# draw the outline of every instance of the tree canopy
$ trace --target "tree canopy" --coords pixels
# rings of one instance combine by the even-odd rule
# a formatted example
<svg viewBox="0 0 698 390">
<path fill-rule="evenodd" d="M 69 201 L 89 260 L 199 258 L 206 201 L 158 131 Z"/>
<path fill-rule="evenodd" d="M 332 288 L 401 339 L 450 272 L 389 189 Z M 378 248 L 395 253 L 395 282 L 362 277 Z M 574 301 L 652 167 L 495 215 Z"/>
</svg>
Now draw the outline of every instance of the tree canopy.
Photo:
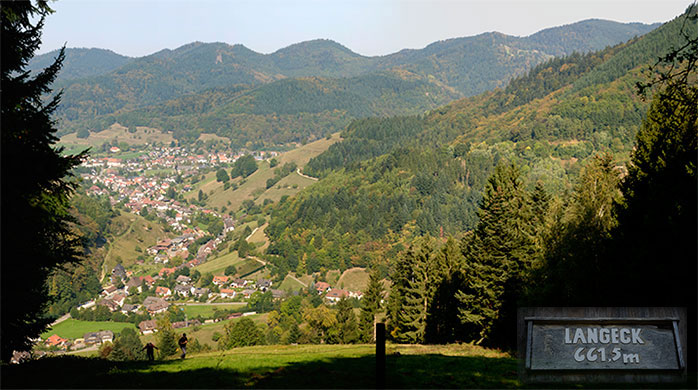
<svg viewBox="0 0 698 390">
<path fill-rule="evenodd" d="M 72 168 L 79 164 L 84 155 L 62 155 L 62 148 L 56 147 L 56 126 L 51 117 L 60 102 L 60 93 L 44 101 L 65 57 L 61 50 L 52 64 L 34 76 L 26 70 L 27 64 L 39 47 L 42 27 L 46 16 L 52 12 L 46 1 L 38 0 L 34 4 L 28 1 L 3 3 L 0 10 L 2 30 L 1 84 L 2 88 L 2 243 L 2 295 L 6 298 L 21 292 L 22 299 L 4 299 L 1 307 L 3 340 L 1 350 L 2 360 L 9 361 L 13 350 L 27 350 L 31 345 L 30 339 L 38 337 L 52 320 L 41 316 L 48 302 L 47 276 L 59 266 L 80 260 L 81 243 L 71 227 L 72 219 L 68 212 L 70 195 L 75 187 L 75 182 L 70 180 Z"/>
</svg>

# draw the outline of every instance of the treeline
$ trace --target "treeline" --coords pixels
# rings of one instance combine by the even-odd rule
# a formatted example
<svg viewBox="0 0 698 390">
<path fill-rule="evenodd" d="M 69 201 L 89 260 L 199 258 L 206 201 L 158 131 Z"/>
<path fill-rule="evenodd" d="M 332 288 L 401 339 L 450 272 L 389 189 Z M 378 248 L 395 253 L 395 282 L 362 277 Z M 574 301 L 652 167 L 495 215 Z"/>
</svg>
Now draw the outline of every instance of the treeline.
<svg viewBox="0 0 698 390">
<path fill-rule="evenodd" d="M 516 343 L 516 308 L 523 306 L 678 306 L 687 308 L 689 323 L 696 319 L 696 256 L 698 178 L 695 169 L 698 152 L 698 87 L 691 79 L 692 65 L 698 61 L 697 38 L 693 37 L 679 54 L 687 59 L 688 67 L 673 74 L 661 74 L 662 88 L 656 93 L 637 139 L 626 174 L 617 166 L 610 155 L 596 155 L 585 164 L 571 193 L 551 196 L 539 184 L 530 192 L 524 188 L 519 168 L 506 162 L 499 164 L 490 178 L 480 205 L 478 226 L 457 243 L 453 240 L 437 245 L 428 237 L 415 240 L 400 256 L 392 272 L 393 285 L 388 312 L 391 335 L 398 341 L 421 342 L 446 342 L 474 340 L 496 346 L 513 348 Z"/>
<path fill-rule="evenodd" d="M 560 158 L 587 158 L 596 149 L 592 143 L 582 143 L 568 146 L 545 143 L 516 143 L 505 141 L 491 145 L 459 143 L 438 148 L 399 147 L 377 158 L 352 163 L 339 170 L 331 171 L 317 184 L 280 203 L 273 210 L 269 226 L 265 231 L 272 242 L 266 252 L 278 275 L 284 275 L 289 271 L 314 273 L 322 268 L 343 270 L 355 266 L 366 266 L 388 254 L 395 255 L 394 248 L 404 234 L 456 235 L 475 227 L 478 220 L 476 212 L 488 177 L 500 161 L 513 161 L 527 173 L 524 186 L 531 190 L 539 180 L 548 193 L 561 193 L 571 188 L 579 169 L 577 164 L 565 164 Z M 328 156 L 335 157 L 340 153 L 331 152 Z M 356 159 L 362 159 L 360 150 Z M 306 266 L 300 266 L 304 257 Z"/>
<path fill-rule="evenodd" d="M 648 104 L 636 94 L 635 84 L 642 80 L 636 58 L 643 48 L 680 47 L 682 38 L 677 33 L 682 23 L 679 19 L 646 36 L 596 53 L 576 54 L 544 63 L 511 83 L 506 89 L 459 101 L 419 117 L 354 120 L 342 134 L 344 139 L 310 161 L 304 171 L 324 180 L 276 208 L 266 231 L 271 240 L 268 252 L 279 273 L 294 270 L 305 272 L 316 271 L 321 267 L 342 269 L 352 266 L 364 266 L 390 252 L 410 221 L 418 234 L 457 234 L 474 228 L 478 219 L 475 213 L 487 178 L 502 159 L 515 163 L 525 174 L 525 186 L 530 191 L 539 180 L 548 193 L 559 195 L 571 190 L 583 166 L 595 154 L 614 153 L 620 166 L 626 164 Z M 582 78 L 592 83 L 583 89 L 574 89 Z M 616 68 L 625 70 L 620 74 L 608 71 Z M 299 267 L 304 257 L 306 266 Z"/>
<path fill-rule="evenodd" d="M 77 222 L 74 226 L 76 234 L 81 237 L 84 256 L 84 260 L 80 263 L 69 264 L 54 271 L 47 280 L 47 286 L 51 300 L 45 311 L 45 315 L 57 317 L 68 312 L 74 307 L 91 299 L 102 291 L 101 283 L 98 277 L 105 254 L 102 248 L 111 232 L 111 219 L 117 215 L 108 198 L 104 197 L 100 199 L 87 196 L 83 193 L 77 193 L 71 199 L 73 219 Z"/>
<path fill-rule="evenodd" d="M 371 118 L 355 120 L 341 133 L 343 141 L 332 145 L 323 153 L 316 157 L 312 158 L 304 168 L 304 172 L 315 177 L 324 177 L 331 171 L 342 167 L 349 166 L 357 162 L 370 159 L 384 154 L 399 146 L 404 146 L 413 141 L 413 137 L 424 129 L 425 124 L 423 119 L 416 117 Z"/>
<path fill-rule="evenodd" d="M 456 93 L 416 75 L 405 76 L 394 72 L 379 73 L 348 78 L 330 79 L 312 78 L 279 80 L 256 88 L 240 85 L 223 89 L 219 88 L 145 107 L 132 107 L 111 112 L 105 107 L 93 108 L 84 118 L 71 116 L 74 109 L 69 104 L 65 106 L 66 125 L 70 131 L 85 131 L 105 128 L 116 122 L 126 126 L 147 126 L 172 131 L 175 138 L 182 142 L 193 141 L 203 132 L 216 134 L 230 138 L 237 146 L 245 147 L 252 142 L 264 141 L 270 146 L 309 139 L 316 139 L 340 130 L 349 123 L 349 119 L 369 116 L 400 115 L 424 112 L 459 97 Z M 110 105 L 109 99 L 101 105 Z"/>
<path fill-rule="evenodd" d="M 294 161 L 289 163 L 285 163 L 283 166 L 274 168 L 274 176 L 266 181 L 266 188 L 268 189 L 272 187 L 282 179 L 297 169 L 297 165 Z"/>
</svg>

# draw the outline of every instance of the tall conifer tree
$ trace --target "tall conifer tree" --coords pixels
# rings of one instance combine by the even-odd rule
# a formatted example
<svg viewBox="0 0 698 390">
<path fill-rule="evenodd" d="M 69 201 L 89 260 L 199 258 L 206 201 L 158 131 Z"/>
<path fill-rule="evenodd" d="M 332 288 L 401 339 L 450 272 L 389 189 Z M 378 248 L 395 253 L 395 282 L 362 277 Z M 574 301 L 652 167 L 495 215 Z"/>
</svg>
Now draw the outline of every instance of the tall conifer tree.
<svg viewBox="0 0 698 390">
<path fill-rule="evenodd" d="M 456 295 L 462 304 L 459 310 L 461 321 L 472 330 L 478 330 L 482 340 L 491 338 L 494 323 L 502 320 L 502 314 L 511 315 L 511 313 L 500 313 L 500 309 L 505 306 L 511 309 L 512 303 L 506 301 L 505 297 L 512 299 L 521 288 L 537 251 L 534 239 L 535 230 L 533 224 L 529 197 L 520 178 L 520 171 L 515 165 L 500 162 L 487 184 L 479 213 L 480 220 L 473 234 L 463 239 L 462 248 L 465 259 L 465 270 L 466 286 Z"/>
<path fill-rule="evenodd" d="M 401 273 L 396 275 L 396 283 L 399 287 L 395 290 L 391 290 L 391 296 L 394 292 L 399 295 L 400 306 L 392 308 L 392 321 L 396 321 L 394 334 L 399 341 L 414 343 L 420 343 L 424 341 L 427 312 L 435 287 L 433 275 L 434 259 L 432 237 L 425 236 L 416 239 L 399 261 L 403 263 L 401 267 Z"/>
<path fill-rule="evenodd" d="M 381 282 L 379 270 L 375 268 L 370 272 L 369 281 L 366 292 L 361 300 L 362 304 L 360 315 L 360 338 L 362 342 L 373 342 L 373 332 L 375 316 L 381 310 L 381 301 L 383 298 L 383 286 Z"/>
<path fill-rule="evenodd" d="M 2 299 L 2 345 L 0 354 L 3 361 L 9 360 L 13 350 L 25 350 L 31 347 L 31 338 L 38 337 L 52 320 L 43 316 L 48 300 L 46 281 L 48 275 L 60 265 L 80 260 L 81 243 L 73 234 L 70 227 L 72 219 L 68 213 L 69 197 L 76 185 L 70 179 L 70 169 L 79 164 L 84 155 L 62 155 L 62 148 L 56 147 L 55 124 L 51 117 L 60 102 L 60 92 L 46 102 L 42 98 L 51 92 L 50 85 L 55 79 L 65 57 L 62 49 L 52 65 L 32 77 L 26 68 L 38 47 L 45 17 L 53 12 L 44 0 L 38 0 L 34 3 L 27 1 L 4 2 L 0 8 L 2 35 L 1 75 L 2 157 L 2 259 L 1 272 L 3 297 L 13 297 L 21 290 L 22 299 Z"/>
<path fill-rule="evenodd" d="M 337 304 L 337 310 L 338 336 L 338 341 L 343 344 L 355 343 L 359 338 L 359 328 L 357 323 L 356 316 L 350 303 L 344 296 Z"/>
</svg>

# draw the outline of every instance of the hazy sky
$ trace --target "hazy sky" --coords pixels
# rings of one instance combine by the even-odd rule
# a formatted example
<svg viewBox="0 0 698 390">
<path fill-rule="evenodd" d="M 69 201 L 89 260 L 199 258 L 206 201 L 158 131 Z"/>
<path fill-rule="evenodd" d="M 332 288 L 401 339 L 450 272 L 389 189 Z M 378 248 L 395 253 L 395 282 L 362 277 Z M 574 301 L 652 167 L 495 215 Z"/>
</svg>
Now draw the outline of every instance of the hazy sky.
<svg viewBox="0 0 698 390">
<path fill-rule="evenodd" d="M 108 49 L 127 56 L 142 56 L 167 48 L 173 49 L 192 41 L 238 43 L 258 52 L 270 53 L 294 43 L 319 38 L 332 39 L 363 55 L 384 55 L 406 48 L 422 48 L 433 41 L 473 35 L 494 30 L 510 35 L 527 36 L 542 29 L 594 18 L 625 22 L 665 22 L 681 14 L 692 1 L 686 0 L 434 0 L 254 0 L 250 1 L 220 0 L 61 0 L 50 4 L 56 12 L 47 18 L 43 33 L 42 53 L 56 49 L 66 43 L 68 47 L 95 47 Z"/>
</svg>

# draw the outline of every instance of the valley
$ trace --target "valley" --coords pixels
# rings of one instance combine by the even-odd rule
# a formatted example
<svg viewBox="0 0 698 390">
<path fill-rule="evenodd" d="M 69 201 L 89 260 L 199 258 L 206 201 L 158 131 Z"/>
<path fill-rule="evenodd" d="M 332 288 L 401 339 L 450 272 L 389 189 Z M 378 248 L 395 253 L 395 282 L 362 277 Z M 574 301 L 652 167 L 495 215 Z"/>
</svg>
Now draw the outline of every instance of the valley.
<svg viewBox="0 0 698 390">
<path fill-rule="evenodd" d="M 105 49 L 67 49 L 25 59 L 13 82 L 46 82 L 26 100 L 45 110 L 25 117 L 46 119 L 47 135 L 24 123 L 2 141 L 25 145 L 12 150 L 18 173 L 11 185 L 15 202 L 26 208 L 10 209 L 18 232 L 11 244 L 25 255 L 3 265 L 18 278 L 2 280 L 26 291 L 35 316 L 2 353 L 23 364 L 5 366 L 2 379 L 10 387 L 116 387 L 355 388 L 380 387 L 375 360 L 386 340 L 386 388 L 528 388 L 515 350 L 522 345 L 518 314 L 521 307 L 695 307 L 695 264 L 687 262 L 695 252 L 697 117 L 698 16 L 694 6 L 664 24 L 620 23 L 592 18 L 518 37 L 495 32 L 443 40 L 381 56 L 363 56 L 330 39 L 303 41 L 263 55 L 240 44 L 193 42 L 139 57 L 127 57 Z M 5 309 L 24 316 L 21 301 L 3 301 Z M 19 158 L 33 148 L 44 153 L 28 162 Z M 42 282 L 32 284 L 19 277 L 36 275 Z M 38 258 L 52 263 L 32 269 Z"/>
</svg>

